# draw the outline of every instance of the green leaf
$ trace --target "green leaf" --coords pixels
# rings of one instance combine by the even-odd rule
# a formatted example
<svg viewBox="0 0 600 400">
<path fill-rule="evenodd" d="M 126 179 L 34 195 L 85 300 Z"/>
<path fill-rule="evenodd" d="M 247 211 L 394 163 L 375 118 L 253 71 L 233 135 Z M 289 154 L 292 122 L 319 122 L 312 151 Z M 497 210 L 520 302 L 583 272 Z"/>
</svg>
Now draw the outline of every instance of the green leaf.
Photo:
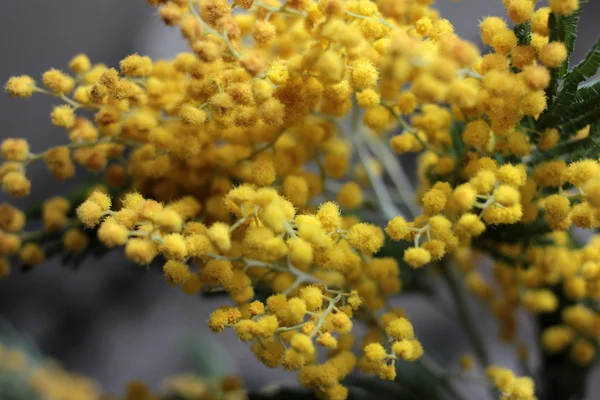
<svg viewBox="0 0 600 400">
<path fill-rule="evenodd" d="M 564 82 L 563 86 L 568 85 L 576 85 L 595 75 L 600 67 L 600 36 L 592 47 L 583 60 L 573 67 L 571 71 L 564 76 Z"/>
<path fill-rule="evenodd" d="M 419 400 L 423 399 L 434 400 L 445 400 L 443 388 L 428 374 L 424 372 L 415 364 L 402 363 L 397 366 L 398 374 L 395 381 L 387 381 L 371 376 L 367 377 L 358 375 L 353 375 L 347 378 L 342 382 L 349 390 L 348 400 L 369 400 L 373 399 L 384 400 Z M 318 398 L 313 391 L 301 388 L 287 387 L 281 387 L 273 390 L 251 391 L 248 395 L 249 400 L 317 400 Z"/>
<path fill-rule="evenodd" d="M 566 350 L 556 354 L 550 354 L 542 351 L 542 360 L 540 373 L 544 378 L 541 385 L 537 388 L 541 394 L 540 398 L 551 400 L 555 400 L 572 399 L 583 400 L 585 395 L 586 382 L 588 378 L 590 369 L 596 362 L 592 361 L 589 366 L 582 367 L 574 362 L 569 354 L 571 345 Z M 560 285 L 556 285 L 552 289 L 560 304 L 554 312 L 538 314 L 537 319 L 538 330 L 542 333 L 546 328 L 558 325 L 562 323 L 562 311 L 567 307 L 575 304 L 573 301 L 566 298 Z"/>
<path fill-rule="evenodd" d="M 378 257 L 390 257 L 396 259 L 400 268 L 400 279 L 402 283 L 402 293 L 417 292 L 421 294 L 430 295 L 434 294 L 434 289 L 428 273 L 423 269 L 417 269 L 409 267 L 403 260 L 404 251 L 411 246 L 411 243 L 404 241 L 396 242 L 392 241 L 388 238 L 382 248 L 377 254 Z"/>
<path fill-rule="evenodd" d="M 394 381 L 386 381 L 376 377 L 353 376 L 345 380 L 344 384 L 348 386 L 355 399 L 363 399 L 376 398 L 384 400 L 402 399 L 411 400 L 418 400 L 422 398 L 434 398 L 428 397 L 423 397 L 424 392 L 419 390 L 419 386 L 423 386 L 423 381 L 419 382 L 418 381 L 412 382 L 408 380 L 404 379 Z"/>
<path fill-rule="evenodd" d="M 72 254 L 68 254 L 68 258 L 64 264 L 66 266 L 70 267 L 74 270 L 77 270 L 88 257 L 92 257 L 99 259 L 103 257 L 108 254 L 112 250 L 107 248 L 104 244 L 100 242 L 96 234 L 96 230 L 91 230 L 87 229 L 82 232 L 88 236 L 89 243 L 87 248 L 82 251 L 78 253 Z"/>
<path fill-rule="evenodd" d="M 494 229 L 488 229 L 477 239 L 484 243 L 488 240 L 507 243 L 523 243 L 526 245 L 532 243 L 537 244 L 546 240 L 545 236 L 553 231 L 552 230 L 540 214 L 536 221 L 526 224 L 520 223 L 505 225 L 500 225 Z"/>
<path fill-rule="evenodd" d="M 568 71 L 569 67 L 570 57 L 574 49 L 575 43 L 577 36 L 577 30 L 581 13 L 586 2 L 581 0 L 579 9 L 572 14 L 568 16 L 560 18 L 562 19 L 561 27 L 563 31 L 561 37 L 562 35 L 562 40 L 566 47 L 568 52 L 568 57 L 559 69 L 559 76 L 563 78 Z"/>
<path fill-rule="evenodd" d="M 561 119 L 561 137 L 569 137 L 586 126 L 594 124 L 600 121 L 600 78 L 585 85 L 580 86 L 576 93 L 575 99 Z"/>
<path fill-rule="evenodd" d="M 566 109 L 573 99 L 579 83 L 586 79 L 579 79 L 579 73 L 575 72 L 582 62 L 569 73 L 569 63 L 574 47 L 577 34 L 577 27 L 582 9 L 587 1 L 581 1 L 579 10 L 567 17 L 561 17 L 552 13 L 549 20 L 550 36 L 550 41 L 559 41 L 564 42 L 568 52 L 568 57 L 560 68 L 551 70 L 551 82 L 546 90 L 546 94 L 548 103 L 548 108 L 542 115 L 536 124 L 537 130 L 542 130 L 546 128 L 555 126 L 558 122 Z M 562 78 L 562 84 L 559 91 L 559 82 Z M 589 64 L 586 70 L 591 69 Z"/>
<path fill-rule="evenodd" d="M 600 153 L 600 124 L 595 124 L 590 129 L 588 137 L 578 140 L 570 141 L 562 143 L 551 149 L 546 151 L 538 151 L 532 154 L 530 164 L 535 165 L 541 162 L 548 161 L 560 157 L 567 157 L 572 161 L 587 157 L 589 155 L 595 157 Z"/>
<path fill-rule="evenodd" d="M 580 78 L 586 79 L 582 74 L 577 73 L 566 79 L 556 100 L 548 110 L 542 114 L 536 125 L 537 130 L 544 130 L 545 128 L 562 126 L 561 135 L 563 138 L 567 138 L 579 130 L 588 125 L 600 120 L 600 116 L 598 113 L 598 107 L 600 107 L 600 80 L 598 79 L 578 87 Z M 600 63 L 600 51 L 598 57 Z"/>
<path fill-rule="evenodd" d="M 559 125 L 561 119 L 570 112 L 571 105 L 576 101 L 577 95 L 577 86 L 569 85 L 563 85 L 560 92 L 556 97 L 553 102 L 550 102 L 551 94 L 547 90 L 546 94 L 548 98 L 549 107 L 541 115 L 536 124 L 536 131 L 542 131 L 550 127 L 555 127 Z M 551 86 L 557 84 L 550 82 Z"/>
<path fill-rule="evenodd" d="M 41 399 L 40 394 L 31 386 L 29 374 L 0 367 L 0 399 L 5 400 L 37 400 Z M 0 345 L 5 347 L 18 349 L 25 354 L 29 368 L 34 368 L 42 362 L 43 357 L 39 350 L 28 337 L 14 327 L 11 322 L 0 316 Z"/>
<path fill-rule="evenodd" d="M 414 394 L 418 395 L 418 399 L 429 399 L 434 400 L 438 399 L 442 400 L 447 398 L 446 395 L 448 393 L 441 383 L 438 377 L 434 376 L 430 371 L 423 367 L 422 362 L 417 362 L 415 363 L 398 363 L 396 367 L 397 374 L 395 381 L 399 387 L 409 389 Z"/>
<path fill-rule="evenodd" d="M 568 72 L 564 77 L 559 92 L 555 98 L 547 91 L 549 107 L 542 115 L 538 121 L 537 127 L 539 131 L 547 127 L 552 127 L 557 125 L 559 120 L 567 115 L 572 105 L 577 99 L 578 85 L 595 75 L 600 67 L 600 38 L 599 38 L 587 54 L 585 58 Z M 557 86 L 556 76 L 553 74 L 553 81 L 550 86 Z"/>
<path fill-rule="evenodd" d="M 37 400 L 41 399 L 40 395 L 31 387 L 26 376 L 7 370 L 5 371 L 0 371 L 0 398 L 4 400 Z"/>
<path fill-rule="evenodd" d="M 531 34 L 531 21 L 526 22 L 521 24 L 515 25 L 513 30 L 518 39 L 518 46 L 525 46 L 530 44 L 532 35 Z"/>
<path fill-rule="evenodd" d="M 600 77 L 593 80 L 578 87 L 577 93 L 577 101 L 581 103 L 585 103 L 588 105 L 591 103 L 596 104 L 600 104 Z"/>
<path fill-rule="evenodd" d="M 267 390 L 256 391 L 252 391 L 248 393 L 248 399 L 251 400 L 319 400 L 314 393 L 306 389 L 298 388 L 278 388 L 280 389 L 265 391 Z"/>
<path fill-rule="evenodd" d="M 466 147 L 464 142 L 462 138 L 462 134 L 465 128 L 465 123 L 461 121 L 454 121 L 450 130 L 450 133 L 452 141 L 452 151 L 454 159 L 458 160 L 462 159 L 466 152 Z"/>
<path fill-rule="evenodd" d="M 0 317 L 0 342 L 3 346 L 16 347 L 23 351 L 27 354 L 27 357 L 35 363 L 42 362 L 43 356 L 32 339 L 27 335 L 18 329 L 7 319 L 1 316 Z"/>
<path fill-rule="evenodd" d="M 562 128 L 561 132 L 561 136 L 568 137 L 576 133 L 580 130 L 584 128 L 589 125 L 597 123 L 600 118 L 600 104 L 593 107 L 581 112 L 581 113 L 565 122 Z"/>
<path fill-rule="evenodd" d="M 226 347 L 213 336 L 209 333 L 201 333 L 190 337 L 187 341 L 187 347 L 192 357 L 196 364 L 196 368 L 200 376 L 205 377 L 219 377 L 233 373 L 234 369 L 234 363 Z"/>
<path fill-rule="evenodd" d="M 550 41 L 564 41 L 564 28 L 562 24 L 562 19 L 551 12 L 548 24 L 550 32 Z M 549 108 L 548 109 L 553 105 L 558 88 L 560 73 L 560 69 L 552 69 L 551 72 L 551 80 L 548 86 L 545 91 Z"/>
<path fill-rule="evenodd" d="M 473 242 L 473 248 L 479 250 L 484 253 L 492 259 L 496 261 L 501 262 L 512 267 L 516 267 L 517 263 L 523 263 L 523 260 L 522 260 L 507 256 L 494 248 L 482 243 L 478 242 Z"/>
</svg>

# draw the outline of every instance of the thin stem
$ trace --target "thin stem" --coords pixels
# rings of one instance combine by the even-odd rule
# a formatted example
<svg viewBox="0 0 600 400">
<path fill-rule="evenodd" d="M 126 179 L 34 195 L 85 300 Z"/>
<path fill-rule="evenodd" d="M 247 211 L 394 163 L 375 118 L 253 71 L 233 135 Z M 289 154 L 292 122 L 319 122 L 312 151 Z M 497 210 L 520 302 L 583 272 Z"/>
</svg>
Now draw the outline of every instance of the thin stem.
<svg viewBox="0 0 600 400">
<path fill-rule="evenodd" d="M 433 148 L 418 135 L 416 130 L 407 122 L 394 110 L 392 106 L 382 103 L 382 104 L 394 117 L 397 121 L 403 128 L 406 131 L 414 136 L 421 145 L 424 148 L 438 155 L 442 155 L 440 152 Z"/>
<path fill-rule="evenodd" d="M 192 0 L 187 0 L 188 6 L 192 15 L 202 26 L 206 31 L 206 32 L 215 36 L 222 40 L 227 46 L 232 55 L 239 60 L 243 57 L 233 46 L 227 35 L 226 30 L 224 33 L 220 33 L 205 22 L 198 13 L 194 4 Z"/>
<path fill-rule="evenodd" d="M 75 109 L 81 108 L 85 106 L 84 105 L 70 98 L 63 93 L 55 93 L 42 88 L 40 88 L 36 86 L 34 89 L 35 92 L 59 98 L 62 100 L 66 103 L 70 105 Z M 96 105 L 86 105 L 86 107 L 98 108 L 97 107 Z"/>
<path fill-rule="evenodd" d="M 460 284 L 450 269 L 449 265 L 444 262 L 441 266 L 442 274 L 449 287 L 451 294 L 459 313 L 459 316 L 470 339 L 470 341 L 479 360 L 484 366 L 490 365 L 490 359 L 482 337 L 469 310 L 465 294 Z"/>
<path fill-rule="evenodd" d="M 283 222 L 285 233 L 290 237 L 294 239 L 298 237 L 297 236 L 294 226 L 289 221 L 285 220 Z"/>
<path fill-rule="evenodd" d="M 294 275 L 298 278 L 307 283 L 323 283 L 323 282 L 313 276 L 302 271 L 293 266 L 290 262 L 288 265 L 288 269 L 286 272 L 290 273 Z"/>
<path fill-rule="evenodd" d="M 248 156 L 242 159 L 238 160 L 236 164 L 238 164 L 245 161 L 252 160 L 254 157 L 263 152 L 274 146 L 275 144 L 279 139 L 286 131 L 285 129 L 282 129 L 276 136 L 272 141 L 261 146 L 256 149 Z"/>
<path fill-rule="evenodd" d="M 436 378 L 449 394 L 457 400 L 470 400 L 457 389 L 449 377 L 445 375 L 443 369 L 432 359 L 426 355 L 423 355 L 417 362 L 432 375 Z"/>
<path fill-rule="evenodd" d="M 275 332 L 278 333 L 280 333 L 298 329 L 305 325 L 307 323 L 306 321 L 297 325 L 289 327 L 283 327 L 277 328 Z"/>
<path fill-rule="evenodd" d="M 326 184 L 326 189 L 330 194 L 334 194 L 340 191 L 343 183 L 333 180 L 329 180 Z M 395 187 L 391 187 L 386 184 L 386 189 L 390 195 L 390 198 L 395 202 L 402 204 L 403 200 L 399 194 L 395 193 Z M 368 191 L 364 193 L 365 203 L 376 203 L 376 196 Z"/>
<path fill-rule="evenodd" d="M 436 379 L 437 379 L 447 392 L 456 400 L 470 400 L 456 388 L 453 383 L 448 377 L 444 376 L 444 370 L 432 359 L 424 354 L 415 362 L 420 365 Z M 371 319 L 377 326 L 380 331 L 386 336 L 386 331 L 379 318 L 373 313 L 367 310 L 367 312 Z"/>
<path fill-rule="evenodd" d="M 147 237 L 151 234 L 149 233 L 151 232 L 134 230 L 135 231 L 130 231 L 128 232 L 128 236 L 133 237 Z"/>
<path fill-rule="evenodd" d="M 284 4 L 284 5 L 280 7 L 276 7 L 270 6 L 261 1 L 255 3 L 256 8 L 262 8 L 266 10 L 271 14 L 276 13 L 280 13 L 295 16 L 299 16 L 306 17 L 306 12 L 296 10 L 287 8 L 287 5 Z"/>
<path fill-rule="evenodd" d="M 430 226 L 428 222 L 424 227 L 418 229 L 414 239 L 414 245 L 415 247 L 419 247 L 420 241 L 420 239 L 424 232 L 429 234 Z"/>
<path fill-rule="evenodd" d="M 468 76 L 474 78 L 481 80 L 483 77 L 482 75 L 472 69 L 464 68 L 457 71 L 457 72 L 460 78 L 463 78 Z"/>
<path fill-rule="evenodd" d="M 287 347 L 281 336 L 282 335 L 276 335 L 276 337 L 281 346 L 286 350 L 287 350 Z"/>
<path fill-rule="evenodd" d="M 370 20 L 378 22 L 382 24 L 392 30 L 394 30 L 398 29 L 397 27 L 384 20 L 383 18 L 376 18 L 359 14 L 346 10 L 346 14 L 349 16 L 360 19 Z"/>
<path fill-rule="evenodd" d="M 69 98 L 65 95 L 63 94 L 59 94 L 61 95 L 57 97 L 59 97 L 64 101 L 75 108 L 76 109 L 81 107 L 83 106 L 79 103 Z"/>
<path fill-rule="evenodd" d="M 320 155 L 318 151 L 318 149 L 315 154 L 315 158 L 314 159 L 317 166 L 319 170 L 319 175 L 323 188 L 325 188 L 327 184 L 327 174 L 324 166 L 323 163 L 320 159 Z M 326 192 L 324 191 L 323 196 L 324 194 L 325 200 L 329 200 Z"/>
<path fill-rule="evenodd" d="M 393 107 L 387 104 L 382 103 L 382 107 L 383 105 L 394 117 L 398 122 L 404 129 L 405 130 L 412 134 L 416 134 L 416 130 L 397 113 L 396 112 L 393 108 Z"/>
<path fill-rule="evenodd" d="M 245 266 L 245 270 L 256 267 L 265 268 L 280 272 L 289 273 L 300 279 L 304 282 L 313 283 L 322 283 L 319 279 L 296 268 L 290 263 L 287 266 L 287 267 L 264 262 L 263 261 L 241 257 L 229 257 L 216 254 L 207 254 L 207 256 L 217 260 L 227 260 L 233 262 L 242 262 Z"/>
<path fill-rule="evenodd" d="M 317 324 L 309 336 L 314 337 L 318 331 L 319 331 L 325 320 L 328 314 L 332 311 L 335 306 L 335 305 L 342 297 L 341 293 L 338 293 L 335 298 L 329 301 L 329 303 L 327 309 L 323 311 L 323 312 L 320 316 Z"/>
<path fill-rule="evenodd" d="M 281 293 L 287 296 L 289 295 L 304 282 L 301 278 L 296 278 L 294 282 L 284 291 Z"/>
<path fill-rule="evenodd" d="M 391 180 L 394 185 L 402 203 L 408 208 L 412 218 L 416 217 L 419 213 L 419 210 L 414 200 L 415 198 L 415 190 L 407 175 L 405 173 L 397 158 L 392 154 L 387 146 L 379 140 L 373 138 L 367 134 L 363 134 L 363 136 L 367 145 L 383 164 Z"/>
<path fill-rule="evenodd" d="M 370 158 L 368 149 L 365 146 L 363 139 L 360 134 L 360 108 L 355 104 L 353 104 L 352 117 L 352 128 L 350 137 L 356 147 L 359 157 L 365 168 L 368 177 L 375 192 L 381 210 L 387 219 L 391 219 L 402 214 L 393 201 L 386 187 L 381 178 L 376 173 L 370 164 Z"/>
<path fill-rule="evenodd" d="M 70 149 L 74 149 L 86 147 L 92 147 L 101 144 L 113 143 L 117 144 L 121 144 L 133 147 L 136 147 L 142 145 L 139 143 L 134 141 L 122 140 L 117 137 L 105 137 L 95 141 L 81 141 L 69 143 L 63 146 Z M 27 167 L 34 162 L 43 159 L 46 155 L 51 149 L 42 152 L 30 155 L 30 156 L 27 160 L 23 162 L 23 167 Z"/>
<path fill-rule="evenodd" d="M 472 374 L 468 374 L 461 372 L 446 371 L 441 373 L 450 379 L 457 379 L 462 380 L 469 381 L 480 384 L 484 386 L 489 386 L 493 387 L 493 384 L 484 377 Z"/>
<path fill-rule="evenodd" d="M 250 219 L 254 218 L 257 214 L 259 209 L 256 205 L 252 213 L 241 218 L 234 224 L 229 228 L 229 232 L 232 232 L 242 225 Z"/>
<path fill-rule="evenodd" d="M 65 225 L 56 231 L 47 231 L 43 229 L 42 230 L 22 232 L 20 233 L 20 237 L 23 242 L 31 241 L 35 241 L 49 235 L 56 234 L 59 232 L 81 225 L 80 224 L 79 220 L 75 219 L 70 219 L 65 222 Z"/>
</svg>

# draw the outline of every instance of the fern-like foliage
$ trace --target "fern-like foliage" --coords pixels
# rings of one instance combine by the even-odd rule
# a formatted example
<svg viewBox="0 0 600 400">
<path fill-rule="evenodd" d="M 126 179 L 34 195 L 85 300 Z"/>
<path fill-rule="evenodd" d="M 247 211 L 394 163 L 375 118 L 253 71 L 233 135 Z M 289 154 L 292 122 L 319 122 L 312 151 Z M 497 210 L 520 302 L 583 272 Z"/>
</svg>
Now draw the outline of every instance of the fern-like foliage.
<svg viewBox="0 0 600 400">
<path fill-rule="evenodd" d="M 583 60 L 563 75 L 557 94 L 551 97 L 552 91 L 548 96 L 549 107 L 540 117 L 536 125 L 537 130 L 541 130 L 552 127 L 565 125 L 564 121 L 578 120 L 560 132 L 562 137 L 569 137 L 575 132 L 593 121 L 594 109 L 600 101 L 596 83 L 587 84 L 580 87 L 581 83 L 594 76 L 600 67 L 600 37 Z M 558 87 L 558 81 L 551 82 L 551 86 Z M 581 117 L 581 112 L 592 116 Z"/>
<path fill-rule="evenodd" d="M 518 39 L 518 46 L 523 46 L 530 45 L 532 36 L 531 31 L 531 21 L 526 22 L 521 24 L 516 24 L 513 30 Z"/>
</svg>

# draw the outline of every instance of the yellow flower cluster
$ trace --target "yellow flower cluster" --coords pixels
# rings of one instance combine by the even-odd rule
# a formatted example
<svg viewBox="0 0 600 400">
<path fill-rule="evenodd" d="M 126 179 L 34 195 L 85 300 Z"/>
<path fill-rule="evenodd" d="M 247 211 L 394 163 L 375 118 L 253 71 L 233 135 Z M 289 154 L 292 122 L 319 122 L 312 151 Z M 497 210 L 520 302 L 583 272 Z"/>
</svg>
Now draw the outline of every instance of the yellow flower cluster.
<svg viewBox="0 0 600 400">
<path fill-rule="evenodd" d="M 585 229 L 600 228 L 600 203 L 597 196 L 600 192 L 600 181 L 598 177 L 600 173 L 600 165 L 597 160 L 585 159 L 568 165 L 563 162 L 551 162 L 540 164 L 534 171 L 534 178 L 540 187 L 559 187 L 559 193 L 549 196 L 544 200 L 545 218 L 554 230 L 566 230 L 573 225 Z M 573 187 L 572 191 L 565 192 L 562 188 L 566 185 Z"/>
<path fill-rule="evenodd" d="M 452 284 L 449 262 L 459 265 L 466 288 L 486 303 L 500 322 L 500 338 L 515 341 L 519 308 L 538 314 L 561 312 L 560 325 L 546 327 L 540 340 L 549 354 L 568 349 L 574 362 L 584 366 L 594 360 L 600 317 L 589 303 L 600 301 L 600 241 L 596 235 L 586 245 L 576 246 L 567 232 L 572 226 L 589 229 L 600 228 L 600 165 L 596 159 L 569 160 L 560 155 L 537 159 L 556 150 L 565 140 L 559 123 L 536 132 L 535 126 L 553 99 L 549 94 L 569 53 L 569 45 L 551 38 L 551 19 L 572 15 L 579 7 L 578 0 L 553 0 L 538 9 L 532 0 L 504 0 L 509 18 L 518 28 L 529 29 L 525 38 L 499 17 L 486 17 L 480 24 L 482 41 L 493 50 L 482 56 L 476 46 L 456 36 L 452 24 L 431 7 L 431 1 L 307 0 L 149 0 L 167 25 L 178 27 L 191 49 L 168 60 L 156 60 L 134 53 L 121 61 L 118 69 L 95 63 L 82 53 L 69 61 L 70 74 L 53 68 L 42 74 L 42 87 L 30 76 L 11 77 L 5 86 L 9 96 L 27 98 L 40 92 L 63 101 L 51 111 L 50 123 L 66 131 L 68 143 L 34 154 L 24 139 L 8 138 L 2 142 L 1 188 L 11 196 L 24 197 L 32 191 L 26 168 L 42 159 L 52 176 L 62 181 L 73 176 L 78 165 L 103 176 L 103 182 L 81 204 L 62 197 L 47 199 L 42 206 L 40 231 L 26 231 L 26 214 L 5 202 L 0 207 L 0 276 L 9 275 L 9 258 L 17 255 L 25 266 L 39 265 L 46 257 L 42 238 L 58 234 L 66 251 L 79 254 L 90 244 L 89 228 L 106 248 L 123 247 L 128 260 L 146 267 L 160 257 L 165 280 L 189 293 L 226 291 L 236 305 L 220 307 L 207 321 L 214 333 L 231 327 L 265 365 L 298 371 L 298 381 L 325 399 L 344 400 L 349 392 L 340 382 L 356 368 L 394 380 L 396 361 L 420 361 L 425 354 L 404 311 L 390 307 L 388 297 L 401 292 L 401 261 L 414 269 L 439 265 Z M 507 399 L 534 399 L 533 381 L 491 365 L 481 350 L 477 353 L 492 382 Z M 416 173 L 419 187 L 414 189 L 396 154 L 418 153 Z M 355 320 L 366 321 L 370 329 L 362 340 L 359 360 L 352 352 L 356 338 L 350 333 Z M 396 258 L 376 256 L 385 244 L 388 239 L 410 243 Z M 476 261 L 479 251 L 495 258 L 491 284 Z M 256 300 L 255 288 L 266 288 L 272 295 L 263 301 Z M 569 145 L 590 135 L 589 126 L 568 141 Z M 326 361 L 319 361 L 317 347 L 328 349 Z"/>
<path fill-rule="evenodd" d="M 17 346 L 8 346 L 0 343 L 0 375 L 11 374 L 20 378 L 33 395 L 50 400 L 97 400 L 101 393 L 96 383 L 86 377 L 73 374 L 66 371 L 59 365 L 54 362 L 39 363 L 39 361 L 32 359 L 24 350 Z M 3 394 L 10 397 L 10 385 L 3 387 Z M 11 379 L 9 376 L 3 379 Z"/>
<path fill-rule="evenodd" d="M 366 372 L 374 372 L 383 379 L 395 380 L 396 375 L 395 360 L 400 359 L 407 361 L 414 361 L 420 358 L 423 354 L 423 349 L 420 342 L 415 338 L 414 329 L 411 323 L 404 317 L 397 318 L 393 316 L 394 319 L 385 319 L 385 332 L 388 337 L 391 344 L 391 351 L 389 355 L 383 345 L 378 341 L 371 342 L 364 348 L 364 358 L 361 365 L 362 369 Z M 387 364 L 390 359 L 391 363 Z"/>
<path fill-rule="evenodd" d="M 143 382 L 135 380 L 128 383 L 123 396 L 103 395 L 102 400 L 157 400 L 167 398 L 175 398 L 185 400 L 210 399 L 219 398 L 231 400 L 244 400 L 248 399 L 246 391 L 243 387 L 241 381 L 235 376 L 225 376 L 217 378 L 203 378 L 191 373 L 183 374 L 169 377 L 162 382 L 159 390 L 152 390 Z"/>
<path fill-rule="evenodd" d="M 507 246 L 499 250 L 505 261 L 497 261 L 493 267 L 494 284 L 489 283 L 468 261 L 462 264 L 468 289 L 487 303 L 500 322 L 500 337 L 508 342 L 515 339 L 517 326 L 517 313 L 520 306 L 535 314 L 546 314 L 560 311 L 559 318 L 560 324 L 547 327 L 541 335 L 542 347 L 550 354 L 556 354 L 569 349 L 570 358 L 577 364 L 587 367 L 593 360 L 597 350 L 593 344 L 600 336 L 600 316 L 590 305 L 600 300 L 600 237 L 595 234 L 583 248 L 570 248 L 569 237 L 563 232 L 555 232 L 548 239 L 553 240 L 554 246 L 535 246 L 525 249 L 521 246 Z M 560 297 L 565 298 L 571 304 L 561 308 Z M 510 265 L 511 261 L 516 265 L 516 269 Z"/>
<path fill-rule="evenodd" d="M 187 400 L 192 400 L 206 398 L 221 398 L 231 400 L 247 400 L 247 394 L 239 378 L 235 376 L 225 376 L 215 380 L 205 379 L 193 374 L 183 374 L 171 377 L 165 380 L 162 385 L 162 393 Z"/>
<path fill-rule="evenodd" d="M 9 384 L 4 384 L 2 390 L 3 398 L 24 398 L 23 395 L 30 395 L 49 400 L 156 400 L 175 397 L 185 400 L 191 400 L 219 398 L 231 400 L 247 400 L 247 394 L 239 378 L 228 375 L 213 379 L 202 378 L 194 374 L 183 374 L 167 378 L 162 382 L 158 391 L 151 390 L 145 383 L 135 380 L 128 383 L 122 396 L 114 396 L 103 393 L 97 383 L 84 376 L 74 374 L 65 370 L 54 360 L 43 361 L 30 356 L 24 349 L 17 345 L 8 346 L 0 343 L 0 376 L 4 382 L 13 382 L 14 388 Z M 20 389 L 17 385 L 24 385 Z"/>
<path fill-rule="evenodd" d="M 99 191 L 94 192 L 76 211 L 79 220 L 87 227 L 97 226 L 97 238 L 107 247 L 124 246 L 126 257 L 139 264 L 148 266 L 158 254 L 166 259 L 162 272 L 169 283 L 182 286 L 186 293 L 194 294 L 202 290 L 225 290 L 239 306 L 222 308 L 214 312 L 209 319 L 209 326 L 215 333 L 231 326 L 241 340 L 253 342 L 252 349 L 260 360 L 271 368 L 282 364 L 286 369 L 303 371 L 316 361 L 315 343 L 332 350 L 330 365 L 340 365 L 335 386 L 330 389 L 340 392 L 339 381 L 353 369 L 354 357 L 347 346 L 352 344 L 352 338 L 345 338 L 351 330 L 353 313 L 364 303 L 373 312 L 382 309 L 386 296 L 400 291 L 399 268 L 395 259 L 371 257 L 383 245 L 383 232 L 376 226 L 341 217 L 339 207 L 333 202 L 323 203 L 314 214 L 297 214 L 294 205 L 272 188 L 259 188 L 245 184 L 230 190 L 224 197 L 224 205 L 231 214 L 237 216 L 235 223 L 214 222 L 208 226 L 196 220 L 202 206 L 192 197 L 185 197 L 165 205 L 136 193 L 126 194 L 118 211 L 111 210 L 111 198 Z M 259 283 L 268 287 L 276 294 L 268 298 L 266 303 L 254 300 L 254 289 Z M 197 268 L 194 272 L 190 268 L 191 261 Z M 353 289 L 345 294 L 344 288 Z M 338 341 L 345 343 L 340 349 Z"/>
<path fill-rule="evenodd" d="M 501 393 L 501 398 L 504 400 L 534 400 L 536 399 L 533 380 L 529 377 L 516 377 L 511 370 L 493 365 L 491 365 L 486 370 L 486 374 L 488 378 Z"/>
</svg>

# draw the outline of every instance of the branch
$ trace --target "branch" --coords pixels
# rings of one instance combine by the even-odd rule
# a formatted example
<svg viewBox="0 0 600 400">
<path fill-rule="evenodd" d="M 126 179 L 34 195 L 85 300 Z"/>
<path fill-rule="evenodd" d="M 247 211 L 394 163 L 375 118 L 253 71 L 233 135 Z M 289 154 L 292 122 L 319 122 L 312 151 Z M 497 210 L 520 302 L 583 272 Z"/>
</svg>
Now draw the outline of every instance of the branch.
<svg viewBox="0 0 600 400">
<path fill-rule="evenodd" d="M 471 342 L 474 348 L 475 353 L 482 364 L 482 365 L 486 366 L 490 365 L 489 356 L 481 335 L 469 310 L 464 291 L 459 282 L 453 274 L 448 263 L 442 263 L 441 268 L 442 274 L 449 287 L 450 291 L 459 313 L 459 316 L 463 324 Z"/>
</svg>

